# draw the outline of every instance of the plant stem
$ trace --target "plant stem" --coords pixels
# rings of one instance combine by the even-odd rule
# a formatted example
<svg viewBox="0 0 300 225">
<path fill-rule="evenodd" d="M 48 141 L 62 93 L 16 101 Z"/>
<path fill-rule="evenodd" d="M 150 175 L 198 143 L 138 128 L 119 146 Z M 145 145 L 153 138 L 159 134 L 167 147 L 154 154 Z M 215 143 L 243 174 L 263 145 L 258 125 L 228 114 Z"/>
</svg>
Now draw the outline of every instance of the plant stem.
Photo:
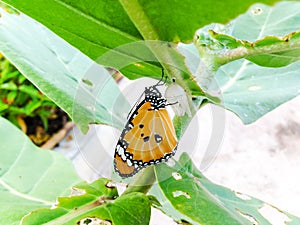
<svg viewBox="0 0 300 225">
<path fill-rule="evenodd" d="M 132 183 L 129 184 L 128 188 L 124 191 L 123 195 L 126 194 L 128 194 L 132 192 L 141 192 L 145 194 L 148 192 L 156 180 L 156 177 L 154 171 L 154 166 L 149 166 L 139 172 L 135 177 Z"/>
</svg>

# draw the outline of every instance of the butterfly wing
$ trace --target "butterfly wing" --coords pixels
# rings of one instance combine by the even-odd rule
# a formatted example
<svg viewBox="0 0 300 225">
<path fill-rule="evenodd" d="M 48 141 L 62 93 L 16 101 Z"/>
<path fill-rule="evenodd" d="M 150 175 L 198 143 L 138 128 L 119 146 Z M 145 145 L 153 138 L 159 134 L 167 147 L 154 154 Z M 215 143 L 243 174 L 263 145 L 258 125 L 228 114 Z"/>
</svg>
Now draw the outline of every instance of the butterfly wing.
<svg viewBox="0 0 300 225">
<path fill-rule="evenodd" d="M 138 172 L 141 168 L 131 164 L 128 165 L 127 161 L 123 161 L 122 157 L 117 154 L 115 156 L 114 162 L 114 166 L 115 170 L 120 176 L 124 177 L 128 177 L 132 176 Z"/>
<path fill-rule="evenodd" d="M 115 169 L 121 176 L 126 177 L 133 175 L 142 168 L 148 165 L 157 163 L 168 160 L 173 154 L 174 156 L 177 146 L 177 141 L 172 121 L 165 107 L 153 110 L 150 102 L 143 101 L 136 109 L 130 118 L 121 136 L 116 148 L 115 159 Z"/>
<path fill-rule="evenodd" d="M 131 155 L 133 164 L 142 165 L 146 166 L 149 162 L 159 162 L 164 160 L 164 158 L 173 153 L 173 151 L 177 145 L 177 140 L 175 134 L 174 128 L 172 122 L 166 109 L 162 108 L 158 110 L 151 110 L 151 104 L 147 101 L 138 111 L 136 116 L 132 119 L 133 128 L 128 132 L 124 135 L 123 139 L 129 144 L 127 147 L 126 151 Z"/>
</svg>

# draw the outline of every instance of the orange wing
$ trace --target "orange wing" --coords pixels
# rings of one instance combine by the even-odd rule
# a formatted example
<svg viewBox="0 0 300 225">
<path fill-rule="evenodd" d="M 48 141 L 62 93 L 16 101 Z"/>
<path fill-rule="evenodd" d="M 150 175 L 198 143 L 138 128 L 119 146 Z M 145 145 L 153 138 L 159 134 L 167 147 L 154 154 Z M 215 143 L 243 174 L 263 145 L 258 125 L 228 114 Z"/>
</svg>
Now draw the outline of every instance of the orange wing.
<svg viewBox="0 0 300 225">
<path fill-rule="evenodd" d="M 175 134 L 173 124 L 166 109 L 164 108 L 157 110 L 148 110 L 151 108 L 151 104 L 149 102 L 145 102 L 142 107 L 137 110 L 137 115 L 132 119 L 133 128 L 126 133 L 123 138 L 128 144 L 126 151 L 132 155 L 132 160 L 134 164 L 140 164 L 139 162 L 145 163 L 158 162 L 162 161 L 166 157 L 171 156 L 177 144 L 177 140 Z"/>
<path fill-rule="evenodd" d="M 117 155 L 116 154 L 114 161 L 115 170 L 122 176 L 127 177 L 131 176 L 138 172 L 138 171 L 140 168 L 133 165 L 129 166 L 127 162 L 122 160 L 121 156 Z"/>
<path fill-rule="evenodd" d="M 145 89 L 145 98 L 133 111 L 118 141 L 115 151 L 114 167 L 116 172 L 123 177 L 130 177 L 146 166 L 164 161 L 166 161 L 175 154 L 177 147 L 177 141 L 172 121 L 165 107 L 166 105 L 166 99 L 163 98 L 157 87 L 159 83 L 158 84 Z"/>
</svg>

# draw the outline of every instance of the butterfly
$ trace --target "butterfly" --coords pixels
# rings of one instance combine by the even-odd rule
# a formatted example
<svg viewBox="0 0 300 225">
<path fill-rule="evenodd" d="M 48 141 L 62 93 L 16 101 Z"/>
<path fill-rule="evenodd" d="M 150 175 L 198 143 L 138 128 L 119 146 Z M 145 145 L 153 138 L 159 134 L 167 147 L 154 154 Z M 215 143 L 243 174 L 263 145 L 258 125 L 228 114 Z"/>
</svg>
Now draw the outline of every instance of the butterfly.
<svg viewBox="0 0 300 225">
<path fill-rule="evenodd" d="M 114 170 L 122 177 L 131 177 L 144 167 L 166 161 L 174 155 L 176 151 L 178 142 L 176 136 L 174 126 L 166 108 L 168 104 L 166 99 L 162 95 L 157 87 L 164 85 L 162 78 L 158 83 L 150 87 L 146 87 L 143 93 L 145 99 L 137 102 L 128 115 L 128 120 L 119 138 L 115 149 L 114 160 Z"/>
</svg>

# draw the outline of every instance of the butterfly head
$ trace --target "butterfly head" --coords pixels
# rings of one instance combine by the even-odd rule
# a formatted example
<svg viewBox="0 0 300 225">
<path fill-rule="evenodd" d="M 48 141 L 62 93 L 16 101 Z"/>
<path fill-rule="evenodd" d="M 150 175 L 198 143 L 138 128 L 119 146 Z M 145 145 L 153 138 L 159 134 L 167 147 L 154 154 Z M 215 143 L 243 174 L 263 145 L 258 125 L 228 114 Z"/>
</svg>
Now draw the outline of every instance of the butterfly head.
<svg viewBox="0 0 300 225">
<path fill-rule="evenodd" d="M 154 86 L 146 87 L 145 90 L 145 100 L 146 102 L 150 102 L 153 108 L 153 109 L 157 109 L 162 108 L 166 106 L 166 100 L 162 95 L 160 91 L 159 91 L 157 87 L 159 85 L 152 85 Z"/>
<path fill-rule="evenodd" d="M 158 89 L 157 90 L 157 85 L 152 85 L 154 86 L 146 87 L 145 90 L 145 96 L 146 98 L 149 97 L 147 98 L 152 97 L 161 98 L 162 96 L 162 95 Z"/>
</svg>

